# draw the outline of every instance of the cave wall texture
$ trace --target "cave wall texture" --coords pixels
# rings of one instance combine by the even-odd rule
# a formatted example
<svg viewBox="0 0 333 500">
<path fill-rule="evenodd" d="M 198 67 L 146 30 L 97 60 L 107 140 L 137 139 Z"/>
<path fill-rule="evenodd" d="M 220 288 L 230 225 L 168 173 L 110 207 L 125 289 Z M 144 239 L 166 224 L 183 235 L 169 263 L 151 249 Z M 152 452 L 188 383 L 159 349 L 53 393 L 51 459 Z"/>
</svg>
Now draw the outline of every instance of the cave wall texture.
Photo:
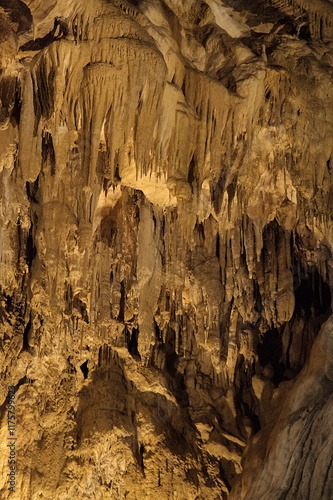
<svg viewBox="0 0 333 500">
<path fill-rule="evenodd" d="M 328 500 L 333 498 L 333 322 L 331 311 L 333 224 L 333 2 L 323 0 L 0 0 L 0 499 L 140 499 Z M 16 386 L 16 492 L 8 491 L 8 386 Z"/>
</svg>

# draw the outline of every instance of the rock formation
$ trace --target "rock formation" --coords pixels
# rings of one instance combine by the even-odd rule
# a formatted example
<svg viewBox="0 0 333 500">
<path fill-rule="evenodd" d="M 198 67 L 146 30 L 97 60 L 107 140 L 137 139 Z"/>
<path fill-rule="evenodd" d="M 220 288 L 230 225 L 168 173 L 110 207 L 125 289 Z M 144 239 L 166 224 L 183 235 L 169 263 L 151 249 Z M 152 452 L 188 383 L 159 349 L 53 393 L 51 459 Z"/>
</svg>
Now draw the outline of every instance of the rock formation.
<svg viewBox="0 0 333 500">
<path fill-rule="evenodd" d="M 57 0 L 0 0 L 0 335 L 1 499 L 165 499 L 330 500 L 333 495 L 333 322 L 331 312 L 333 225 L 333 3 L 329 0 Z M 8 491 L 8 386 L 15 386 L 16 438 L 15 492 Z"/>
</svg>

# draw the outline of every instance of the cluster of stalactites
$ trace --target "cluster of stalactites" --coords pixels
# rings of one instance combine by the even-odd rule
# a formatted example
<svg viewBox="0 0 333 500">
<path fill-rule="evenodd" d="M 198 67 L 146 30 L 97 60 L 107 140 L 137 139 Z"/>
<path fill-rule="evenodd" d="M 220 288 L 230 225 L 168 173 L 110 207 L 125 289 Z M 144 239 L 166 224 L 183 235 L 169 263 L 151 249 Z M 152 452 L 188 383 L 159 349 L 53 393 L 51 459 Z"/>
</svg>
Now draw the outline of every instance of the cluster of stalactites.
<svg viewBox="0 0 333 500">
<path fill-rule="evenodd" d="M 67 149 L 79 146 L 82 160 L 82 176 L 84 184 L 93 186 L 99 152 L 103 145 L 107 153 L 106 177 L 113 179 L 116 168 L 121 172 L 124 167 L 129 166 L 141 171 L 149 166 L 149 157 L 152 146 L 151 141 L 157 116 L 165 79 L 165 64 L 160 54 L 153 45 L 131 38 L 121 38 L 103 39 L 97 44 L 92 41 L 81 42 L 80 46 L 69 40 L 58 40 L 41 52 L 36 58 L 30 75 L 26 75 L 25 84 L 25 105 L 30 107 L 29 112 L 34 118 L 32 126 L 31 119 L 22 121 L 21 136 L 30 138 L 22 143 L 21 149 L 33 141 L 40 143 L 43 129 L 50 130 L 53 136 L 56 163 L 63 161 L 63 143 L 58 151 L 56 146 L 61 143 L 60 137 L 66 129 L 68 134 Z M 34 169 L 27 163 L 25 175 L 29 181 L 40 170 L 40 159 L 38 148 L 33 159 Z M 21 159 L 27 152 L 21 151 Z"/>
<path fill-rule="evenodd" d="M 273 0 L 273 5 L 293 16 L 298 15 L 298 21 L 306 20 L 308 22 L 310 30 L 312 36 L 326 42 L 333 40 L 333 6 L 329 1 L 325 0 Z"/>
</svg>

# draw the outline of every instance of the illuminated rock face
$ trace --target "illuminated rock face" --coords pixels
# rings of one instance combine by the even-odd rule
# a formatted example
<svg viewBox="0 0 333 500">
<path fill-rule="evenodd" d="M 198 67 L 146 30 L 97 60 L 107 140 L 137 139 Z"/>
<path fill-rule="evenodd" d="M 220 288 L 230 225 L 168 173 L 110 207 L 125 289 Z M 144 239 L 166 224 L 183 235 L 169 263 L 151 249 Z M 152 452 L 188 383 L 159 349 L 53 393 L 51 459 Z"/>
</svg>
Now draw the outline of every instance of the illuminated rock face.
<svg viewBox="0 0 333 500">
<path fill-rule="evenodd" d="M 16 498 L 213 499 L 332 499 L 333 359 L 331 305 L 333 228 L 332 224 L 333 114 L 333 5 L 328 0 L 256 1 L 99 0 L 7 1 L 0 1 L 0 193 L 0 318 L 1 498 L 7 498 L 7 386 L 16 384 L 17 442 Z"/>
</svg>

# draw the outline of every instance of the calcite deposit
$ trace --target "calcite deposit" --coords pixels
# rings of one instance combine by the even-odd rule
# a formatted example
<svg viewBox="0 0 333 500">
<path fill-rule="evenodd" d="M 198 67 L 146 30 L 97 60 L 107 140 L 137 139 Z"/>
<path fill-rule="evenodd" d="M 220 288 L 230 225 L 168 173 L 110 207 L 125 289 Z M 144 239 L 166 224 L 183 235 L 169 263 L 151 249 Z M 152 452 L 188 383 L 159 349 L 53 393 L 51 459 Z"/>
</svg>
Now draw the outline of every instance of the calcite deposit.
<svg viewBox="0 0 333 500">
<path fill-rule="evenodd" d="M 330 500 L 333 496 L 333 321 L 331 313 L 333 226 L 333 2 L 327 0 L 0 0 L 0 498 L 24 500 L 111 499 L 246 500 Z M 15 430 L 9 433 L 9 415 L 15 391 Z M 15 447 L 15 465 L 10 469 L 10 446 Z"/>
</svg>

